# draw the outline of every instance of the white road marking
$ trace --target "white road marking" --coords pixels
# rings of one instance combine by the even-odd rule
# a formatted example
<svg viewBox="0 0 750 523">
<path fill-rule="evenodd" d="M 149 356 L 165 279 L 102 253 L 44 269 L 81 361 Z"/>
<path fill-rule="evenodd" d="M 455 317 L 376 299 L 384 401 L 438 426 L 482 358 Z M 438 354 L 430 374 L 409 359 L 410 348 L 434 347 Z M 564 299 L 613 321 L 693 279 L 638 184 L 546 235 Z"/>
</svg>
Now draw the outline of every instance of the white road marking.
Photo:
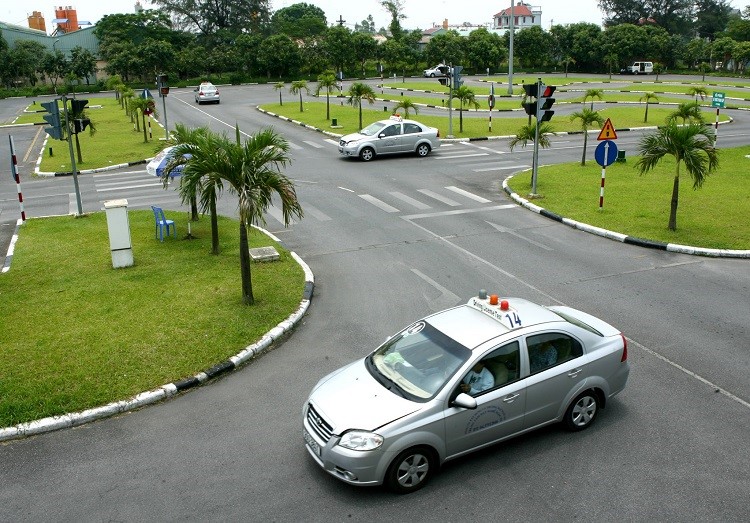
<svg viewBox="0 0 750 523">
<path fill-rule="evenodd" d="M 475 201 L 482 203 L 491 203 L 491 200 L 486 199 L 480 196 L 474 194 L 467 191 L 454 186 L 448 186 L 444 188 L 464 196 Z"/>
<path fill-rule="evenodd" d="M 426 189 L 420 189 L 417 191 L 427 196 L 437 200 L 447 205 L 454 207 L 460 206 L 461 205 L 457 202 L 441 195 L 430 190 Z"/>
<path fill-rule="evenodd" d="M 358 196 L 368 202 L 374 205 L 384 211 L 390 213 L 395 213 L 400 212 L 398 208 L 393 207 L 382 201 L 368 194 L 362 194 Z"/>
<path fill-rule="evenodd" d="M 409 204 L 413 206 L 418 209 L 423 210 L 430 209 L 430 206 L 410 197 L 399 192 L 390 192 L 390 194 L 396 198 Z"/>
<path fill-rule="evenodd" d="M 316 142 L 304 140 L 306 141 L 303 142 L 315 148 L 323 148 L 324 146 Z"/>
</svg>

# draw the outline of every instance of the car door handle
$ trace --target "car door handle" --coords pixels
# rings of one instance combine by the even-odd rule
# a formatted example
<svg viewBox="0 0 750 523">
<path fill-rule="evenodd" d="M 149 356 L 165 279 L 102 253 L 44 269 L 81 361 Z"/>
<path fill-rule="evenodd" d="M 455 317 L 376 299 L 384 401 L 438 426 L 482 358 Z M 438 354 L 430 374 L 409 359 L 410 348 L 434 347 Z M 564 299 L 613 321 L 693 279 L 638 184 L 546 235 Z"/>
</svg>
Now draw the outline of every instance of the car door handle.
<svg viewBox="0 0 750 523">
<path fill-rule="evenodd" d="M 510 394 L 503 398 L 503 401 L 507 403 L 509 403 L 515 400 L 520 394 L 518 393 L 512 393 L 514 394 Z"/>
<path fill-rule="evenodd" d="M 572 378 L 575 378 L 582 370 L 582 368 L 577 368 L 568 372 L 568 376 Z"/>
</svg>

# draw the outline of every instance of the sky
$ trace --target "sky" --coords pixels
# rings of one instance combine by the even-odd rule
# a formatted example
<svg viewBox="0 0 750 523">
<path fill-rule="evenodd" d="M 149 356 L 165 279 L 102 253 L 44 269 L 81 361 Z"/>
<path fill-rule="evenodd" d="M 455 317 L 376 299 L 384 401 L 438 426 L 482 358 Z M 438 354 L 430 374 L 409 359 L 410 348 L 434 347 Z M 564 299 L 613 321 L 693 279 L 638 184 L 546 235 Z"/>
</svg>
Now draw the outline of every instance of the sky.
<svg viewBox="0 0 750 523">
<path fill-rule="evenodd" d="M 402 0 L 406 18 L 402 22 L 403 27 L 409 29 L 424 29 L 441 24 L 446 18 L 451 26 L 465 23 L 482 24 L 490 23 L 494 14 L 510 6 L 510 0 L 490 2 L 486 0 Z M 64 1 L 34 0 L 2 0 L 0 11 L 0 21 L 27 27 L 27 16 L 33 11 L 40 11 L 46 20 L 48 33 L 52 30 L 51 22 L 55 17 L 55 7 L 70 6 L 77 10 L 79 21 L 88 21 L 94 23 L 107 14 L 134 13 L 135 0 L 68 0 Z M 341 17 L 350 29 L 372 14 L 377 28 L 389 26 L 391 16 L 381 5 L 380 0 L 270 0 L 273 11 L 301 2 L 318 6 L 325 12 L 329 25 Z M 553 24 L 567 24 L 581 22 L 601 24 L 602 17 L 597 5 L 597 0 L 526 0 L 530 5 L 542 7 L 542 27 L 548 29 Z M 731 0 L 730 5 L 743 10 L 750 0 Z M 144 8 L 154 8 L 148 0 L 140 0 Z"/>
</svg>

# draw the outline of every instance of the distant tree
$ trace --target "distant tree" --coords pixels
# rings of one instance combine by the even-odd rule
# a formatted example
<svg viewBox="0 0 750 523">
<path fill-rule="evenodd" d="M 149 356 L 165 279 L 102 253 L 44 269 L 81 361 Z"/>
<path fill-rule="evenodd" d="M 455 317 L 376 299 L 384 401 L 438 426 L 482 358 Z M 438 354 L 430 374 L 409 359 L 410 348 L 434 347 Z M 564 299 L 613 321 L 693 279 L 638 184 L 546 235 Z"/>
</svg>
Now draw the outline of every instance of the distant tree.
<svg viewBox="0 0 750 523">
<path fill-rule="evenodd" d="M 583 100 L 584 105 L 588 99 L 591 99 L 591 103 L 590 110 L 593 111 L 594 107 L 593 108 L 594 99 L 602 100 L 604 93 L 602 89 L 592 88 L 594 89 L 588 89 L 584 95 Z"/>
<path fill-rule="evenodd" d="M 460 104 L 459 111 L 459 122 L 460 120 L 459 132 L 463 133 L 463 118 L 464 104 L 469 108 L 478 109 L 480 105 L 476 100 L 474 91 L 470 88 L 464 85 L 463 85 L 453 91 L 453 97 L 458 100 Z"/>
<path fill-rule="evenodd" d="M 54 92 L 57 93 L 57 83 L 62 78 L 70 71 L 70 64 L 61 50 L 56 50 L 52 52 L 45 53 L 42 59 L 41 70 L 52 82 Z"/>
<path fill-rule="evenodd" d="M 464 55 L 468 66 L 476 71 L 495 70 L 499 67 L 500 63 L 508 57 L 502 40 L 500 36 L 494 33 L 490 33 L 486 28 L 482 27 L 471 32 L 466 41 Z"/>
<path fill-rule="evenodd" d="M 619 69 L 618 65 L 619 63 L 619 58 L 617 54 L 613 52 L 610 52 L 604 56 L 604 61 L 608 68 L 609 79 L 611 80 L 612 76 L 613 68 Z"/>
<path fill-rule="evenodd" d="M 76 46 L 71 50 L 70 69 L 77 79 L 85 78 L 86 85 L 90 85 L 90 77 L 96 73 L 96 57 L 87 49 L 85 49 L 80 46 Z"/>
<path fill-rule="evenodd" d="M 304 91 L 309 94 L 309 89 L 307 85 L 307 80 L 298 80 L 291 82 L 290 93 L 295 94 L 299 93 L 299 102 L 300 112 L 303 112 L 303 105 L 302 92 Z"/>
<path fill-rule="evenodd" d="M 409 119 L 410 114 L 410 110 L 413 110 L 415 114 L 418 114 L 418 107 L 411 99 L 407 97 L 402 97 L 394 108 L 394 113 L 402 109 L 404 110 L 404 117 Z"/>
<path fill-rule="evenodd" d="M 665 65 L 659 62 L 654 62 L 653 65 L 653 70 L 655 74 L 655 82 L 656 82 L 660 81 L 658 80 L 659 74 L 662 74 L 666 69 Z"/>
<path fill-rule="evenodd" d="M 204 35 L 214 35 L 223 30 L 228 30 L 236 35 L 243 32 L 256 33 L 261 33 L 268 27 L 270 19 L 270 0 L 153 0 L 152 3 L 158 5 L 166 15 L 172 15 L 179 25 L 189 29 L 194 28 Z"/>
<path fill-rule="evenodd" d="M 352 44 L 354 48 L 354 57 L 360 66 L 362 77 L 364 77 L 366 73 L 365 68 L 367 60 L 371 59 L 377 55 L 378 45 L 374 38 L 370 34 L 361 32 L 356 32 L 352 34 Z"/>
<path fill-rule="evenodd" d="M 468 41 L 459 35 L 456 31 L 451 30 L 446 33 L 439 34 L 432 37 L 424 48 L 423 54 L 430 66 L 440 63 L 453 64 L 458 65 L 464 63 L 465 51 Z"/>
<path fill-rule="evenodd" d="M 695 103 L 697 103 L 699 95 L 702 102 L 704 100 L 708 93 L 706 88 L 702 86 L 693 86 L 688 89 L 688 94 L 695 97 Z"/>
<path fill-rule="evenodd" d="M 543 31 L 540 26 L 532 26 L 517 32 L 514 41 L 514 52 L 517 58 L 521 63 L 523 67 L 532 68 L 540 68 L 554 61 L 553 55 L 553 51 L 555 44 L 554 39 L 550 33 Z"/>
<path fill-rule="evenodd" d="M 657 101 L 658 99 L 657 95 L 652 92 L 645 92 L 640 99 L 641 102 L 645 102 L 645 108 L 644 123 L 647 122 L 649 105 L 650 101 Z"/>
<path fill-rule="evenodd" d="M 683 125 L 689 122 L 702 124 L 705 123 L 705 119 L 702 110 L 697 102 L 683 102 L 685 103 L 680 103 L 674 111 L 668 115 L 666 120 L 668 124 L 675 123 L 678 119 L 682 121 Z"/>
<path fill-rule="evenodd" d="M 358 60 L 354 46 L 354 35 L 348 28 L 341 26 L 335 26 L 328 29 L 325 34 L 322 46 L 322 50 L 327 58 L 329 63 L 333 65 L 336 71 L 344 71 L 349 69 Z"/>
<path fill-rule="evenodd" d="M 391 17 L 391 21 L 389 27 L 392 38 L 396 40 L 400 40 L 403 34 L 403 30 L 401 24 L 401 20 L 403 20 L 407 17 L 403 14 L 403 6 L 404 0 L 381 0 L 381 6 L 387 11 L 388 11 Z"/>
<path fill-rule="evenodd" d="M 674 231 L 677 227 L 677 213 L 679 194 L 680 169 L 683 164 L 693 180 L 693 188 L 697 189 L 701 187 L 707 176 L 718 168 L 719 161 L 718 154 L 713 143 L 713 136 L 706 126 L 700 123 L 692 123 L 682 126 L 677 126 L 674 122 L 664 127 L 660 128 L 655 132 L 642 138 L 639 145 L 640 158 L 635 165 L 636 169 L 642 174 L 649 172 L 666 156 L 672 156 L 676 162 L 671 201 L 668 229 Z"/>
<path fill-rule="evenodd" d="M 317 79 L 318 83 L 316 90 L 316 94 L 319 95 L 321 90 L 325 90 L 326 96 L 326 120 L 330 120 L 330 103 L 329 99 L 332 88 L 336 87 L 337 83 L 336 79 L 333 73 L 330 72 L 319 75 Z"/>
<path fill-rule="evenodd" d="M 279 78 L 297 73 L 301 64 L 301 57 L 298 45 L 285 35 L 273 35 L 263 40 L 259 46 L 257 59 L 259 67 L 265 70 L 269 78 L 275 76 Z"/>
<path fill-rule="evenodd" d="M 570 121 L 580 120 L 581 128 L 583 132 L 584 142 L 581 162 L 581 166 L 585 166 L 587 148 L 588 134 L 588 129 L 596 124 L 601 128 L 604 122 L 603 117 L 596 111 L 584 107 L 581 111 L 578 111 L 570 115 Z"/>
<path fill-rule="evenodd" d="M 314 5 L 306 3 L 295 3 L 290 6 L 281 8 L 272 15 L 270 20 L 273 33 L 285 34 L 292 38 L 302 39 L 313 38 L 324 34 L 327 28 L 327 21 L 325 13 L 322 9 Z"/>
<path fill-rule="evenodd" d="M 568 76 L 568 69 L 571 64 L 575 64 L 577 62 L 574 58 L 570 56 L 567 56 L 561 60 L 561 64 L 563 65 L 565 73 L 566 79 Z"/>
<path fill-rule="evenodd" d="M 707 38 L 713 41 L 717 34 L 726 30 L 731 18 L 732 7 L 728 0 L 694 0 L 695 8 L 695 21 L 694 26 L 696 34 L 701 38 Z"/>
<path fill-rule="evenodd" d="M 285 87 L 285 83 L 283 82 L 278 82 L 274 85 L 274 89 L 279 91 L 279 105 L 283 107 L 282 92 Z"/>
<path fill-rule="evenodd" d="M 360 82 L 356 82 L 351 85 L 348 93 L 349 95 L 347 102 L 350 105 L 359 109 L 359 129 L 362 129 L 362 102 L 366 100 L 369 104 L 373 104 L 375 100 L 375 94 L 373 90 L 369 85 Z"/>
<path fill-rule="evenodd" d="M 46 51 L 44 46 L 39 42 L 28 40 L 17 40 L 13 48 L 9 50 L 7 54 L 10 64 L 4 64 L 4 68 L 10 65 L 12 71 L 11 75 L 14 79 L 21 78 L 25 78 L 30 85 L 35 86 L 38 79 L 37 74 L 43 72 L 43 62 Z"/>
</svg>

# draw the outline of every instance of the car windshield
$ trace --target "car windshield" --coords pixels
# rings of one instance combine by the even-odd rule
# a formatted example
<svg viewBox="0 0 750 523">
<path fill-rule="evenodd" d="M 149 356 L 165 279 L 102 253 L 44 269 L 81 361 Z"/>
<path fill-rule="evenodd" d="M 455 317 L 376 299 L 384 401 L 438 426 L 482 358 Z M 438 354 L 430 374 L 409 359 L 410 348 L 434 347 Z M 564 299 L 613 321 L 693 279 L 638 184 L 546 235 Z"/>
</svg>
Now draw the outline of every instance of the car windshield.
<svg viewBox="0 0 750 523">
<path fill-rule="evenodd" d="M 373 136 L 377 135 L 379 131 L 384 128 L 386 124 L 381 122 L 375 122 L 362 129 L 359 133 L 366 136 Z"/>
<path fill-rule="evenodd" d="M 372 354 L 367 360 L 370 372 L 389 390 L 394 386 L 398 387 L 397 393 L 416 401 L 424 401 L 435 395 L 471 355 L 470 350 L 423 321 L 419 321 L 392 338 Z"/>
</svg>

